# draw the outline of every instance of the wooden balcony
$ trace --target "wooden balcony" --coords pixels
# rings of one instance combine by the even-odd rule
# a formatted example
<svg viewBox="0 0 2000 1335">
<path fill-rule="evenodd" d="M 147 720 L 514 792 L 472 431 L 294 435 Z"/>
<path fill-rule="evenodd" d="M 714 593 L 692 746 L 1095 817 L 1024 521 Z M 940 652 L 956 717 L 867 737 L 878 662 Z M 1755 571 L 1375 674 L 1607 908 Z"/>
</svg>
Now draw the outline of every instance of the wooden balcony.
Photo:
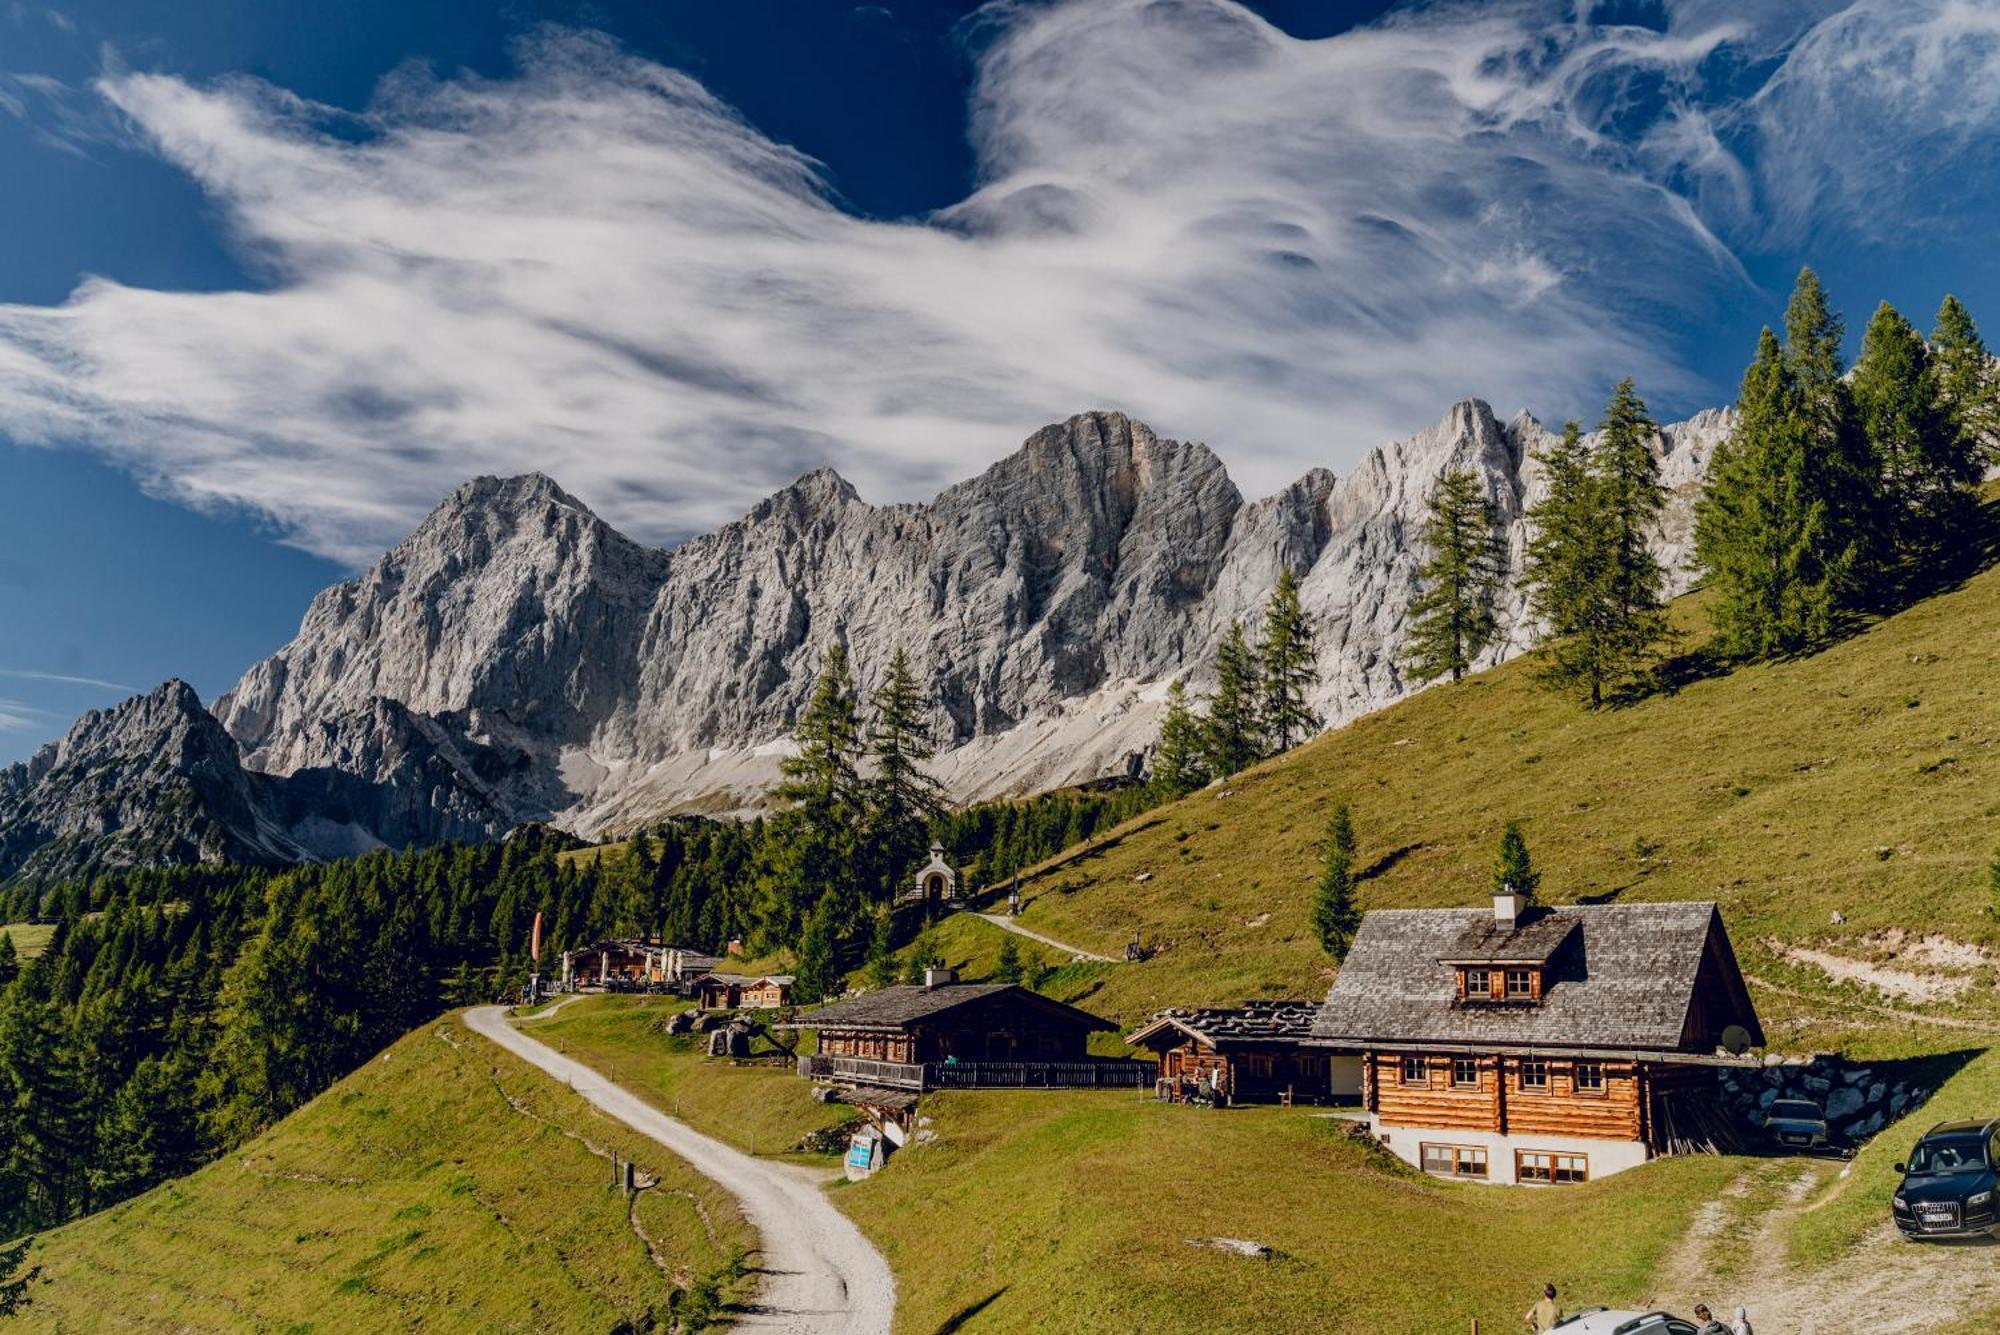
<svg viewBox="0 0 2000 1335">
<path fill-rule="evenodd" d="M 899 1063 L 849 1057 L 812 1055 L 799 1057 L 799 1074 L 808 1078 L 847 1081 L 890 1088 L 912 1090 L 1034 1088 L 1151 1088 L 1158 1070 L 1155 1062 L 1112 1059 L 1052 1062 L 1044 1061 L 1011 1062 L 997 1061 L 937 1062 L 921 1064 Z"/>
</svg>

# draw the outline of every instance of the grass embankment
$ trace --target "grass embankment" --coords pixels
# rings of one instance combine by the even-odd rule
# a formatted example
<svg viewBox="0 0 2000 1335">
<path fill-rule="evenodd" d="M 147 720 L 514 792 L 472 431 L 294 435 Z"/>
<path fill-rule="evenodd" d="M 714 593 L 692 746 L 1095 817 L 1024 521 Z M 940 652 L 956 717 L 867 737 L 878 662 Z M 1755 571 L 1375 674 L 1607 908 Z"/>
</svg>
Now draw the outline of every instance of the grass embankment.
<svg viewBox="0 0 2000 1335">
<path fill-rule="evenodd" d="M 98 1331 L 270 1330 L 604 1331 L 666 1313 L 673 1289 L 715 1273 L 755 1241 L 729 1197 L 656 1144 L 596 1115 L 579 1099 L 448 1019 L 415 1031 L 267 1133 L 199 1172 L 41 1237 L 33 1257 L 46 1276 L 18 1323 L 23 1330 Z M 659 1183 L 629 1201 L 611 1187 L 613 1151 Z"/>
<path fill-rule="evenodd" d="M 1522 820 L 1550 902 L 1714 899 L 1720 903 L 1776 1046 L 1841 1046 L 1873 1054 L 1936 1050 L 1954 1036 L 1865 1009 L 1893 999 L 1786 958 L 1770 946 L 1818 945 L 1865 961 L 1883 956 L 1882 932 L 1940 933 L 1970 945 L 2000 946 L 1985 869 L 2000 845 L 2000 570 L 1991 570 L 1809 659 L 1741 669 L 1598 713 L 1536 687 L 1525 660 L 1426 692 L 1180 802 L 1153 811 L 1025 877 L 1022 924 L 1087 950 L 1116 955 L 1137 929 L 1158 953 L 1144 964 L 1111 967 L 1094 1005 L 1127 1022 L 1168 1004 L 1234 1003 L 1248 996 L 1320 996 L 1332 976 L 1307 924 L 1322 831 L 1337 802 L 1354 807 L 1365 908 L 1473 904 L 1485 893 L 1495 842 L 1506 820 Z M 1953 998 L 1905 1010 L 2000 1022 L 1990 957 Z M 1683 599 L 1675 616 L 1697 641 L 1698 605 Z"/>
<path fill-rule="evenodd" d="M 1181 1328 L 1262 1332 L 1464 1329 L 1472 1317 L 1505 1329 L 1545 1277 L 1592 1301 L 1637 1302 L 1647 1297 L 1650 1274 L 1697 1208 L 1742 1167 L 1740 1161 L 1705 1158 L 1668 1161 L 1564 1193 L 1558 1210 L 1547 1195 L 1437 1182 L 1406 1170 L 1348 1140 L 1339 1123 L 1306 1109 L 1251 1108 L 1221 1113 L 1159 1105 L 1130 1093 L 1052 1092 L 933 1094 L 924 1103 L 937 1142 L 899 1155 L 889 1173 L 836 1191 L 839 1203 L 883 1250 L 898 1276 L 898 1331 L 927 1333 L 947 1328 L 1083 1332 Z M 811 1103 L 805 1083 L 783 1067 L 732 1067 L 700 1057 L 687 1039 L 666 1039 L 659 1029 L 673 1002 L 610 996 L 580 1002 L 530 1029 L 706 1132 L 762 1153 L 784 1148 L 853 1112 Z M 1257 1260 L 1190 1245 L 1215 1236 L 1256 1240 L 1278 1250 L 1275 1260 Z"/>
<path fill-rule="evenodd" d="M 38 957 L 46 947 L 54 932 L 54 923 L 33 924 L 24 922 L 0 925 L 0 935 L 10 936 L 18 958 L 23 960 Z"/>
</svg>

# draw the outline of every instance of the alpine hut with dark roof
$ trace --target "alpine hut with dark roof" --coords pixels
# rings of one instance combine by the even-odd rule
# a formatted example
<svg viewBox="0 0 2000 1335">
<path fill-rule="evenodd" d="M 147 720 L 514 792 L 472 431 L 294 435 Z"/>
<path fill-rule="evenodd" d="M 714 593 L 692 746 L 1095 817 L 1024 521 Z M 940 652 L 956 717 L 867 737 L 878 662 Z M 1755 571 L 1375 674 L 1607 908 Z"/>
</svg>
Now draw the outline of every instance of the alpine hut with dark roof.
<svg viewBox="0 0 2000 1335">
<path fill-rule="evenodd" d="M 1159 1064 L 1156 1093 L 1175 1102 L 1207 1097 L 1228 1101 L 1326 1102 L 1333 1095 L 1332 1055 L 1323 1049 L 1306 1046 L 1319 1010 L 1315 1002 L 1296 1000 L 1256 1000 L 1237 1008 L 1170 1009 L 1158 1013 L 1149 1023 L 1126 1037 L 1127 1044 L 1156 1052 Z"/>
<path fill-rule="evenodd" d="M 1312 1029 L 1312 1045 L 1362 1056 L 1363 1103 L 1376 1138 L 1401 1158 L 1431 1173 L 1497 1183 L 1557 1184 L 1608 1175 L 1707 1136 L 1713 1128 L 1716 1066 L 1746 1064 L 1742 1049 L 1765 1041 L 1717 907 L 1708 902 L 1529 907 L 1520 895 L 1498 895 L 1492 909 L 1379 910 L 1367 914 Z"/>
</svg>

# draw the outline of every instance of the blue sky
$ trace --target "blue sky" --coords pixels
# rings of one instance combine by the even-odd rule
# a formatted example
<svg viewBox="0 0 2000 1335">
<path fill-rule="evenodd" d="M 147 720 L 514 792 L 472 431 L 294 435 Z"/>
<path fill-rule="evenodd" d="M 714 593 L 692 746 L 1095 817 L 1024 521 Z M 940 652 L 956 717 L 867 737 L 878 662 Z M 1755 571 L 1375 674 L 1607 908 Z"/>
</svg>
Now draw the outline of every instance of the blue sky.
<svg viewBox="0 0 2000 1335">
<path fill-rule="evenodd" d="M 289 636 L 313 591 L 370 561 L 466 475 L 543 468 L 633 535 L 665 543 L 733 516 L 801 471 L 832 463 L 876 500 L 917 499 L 999 457 L 1045 420 L 1108 405 L 1216 447 L 1248 493 L 1268 492 L 1315 464 L 1340 470 L 1469 395 L 1555 419 L 1594 411 L 1612 379 L 1631 373 L 1664 417 L 1722 401 L 1801 262 L 1820 268 L 1855 328 L 1884 297 L 1925 325 L 1947 288 L 1999 321 L 2000 0 L 1654 0 L 1235 5 L 1227 0 L 1095 0 L 1091 3 L 347 3 L 0 3 L 0 762 L 24 755 L 82 709 L 181 674 L 209 697 Z"/>
</svg>

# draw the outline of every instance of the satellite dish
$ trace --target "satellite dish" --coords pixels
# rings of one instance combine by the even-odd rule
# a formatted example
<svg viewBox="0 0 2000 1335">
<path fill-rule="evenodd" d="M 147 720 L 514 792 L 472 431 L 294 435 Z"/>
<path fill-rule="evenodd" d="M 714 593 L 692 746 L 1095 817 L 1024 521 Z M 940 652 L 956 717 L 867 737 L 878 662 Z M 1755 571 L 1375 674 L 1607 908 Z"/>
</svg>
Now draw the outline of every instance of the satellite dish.
<svg viewBox="0 0 2000 1335">
<path fill-rule="evenodd" d="M 1721 1033 L 1721 1046 L 1731 1055 L 1742 1055 L 1751 1045 L 1751 1036 L 1743 1026 L 1731 1023 Z"/>
</svg>

